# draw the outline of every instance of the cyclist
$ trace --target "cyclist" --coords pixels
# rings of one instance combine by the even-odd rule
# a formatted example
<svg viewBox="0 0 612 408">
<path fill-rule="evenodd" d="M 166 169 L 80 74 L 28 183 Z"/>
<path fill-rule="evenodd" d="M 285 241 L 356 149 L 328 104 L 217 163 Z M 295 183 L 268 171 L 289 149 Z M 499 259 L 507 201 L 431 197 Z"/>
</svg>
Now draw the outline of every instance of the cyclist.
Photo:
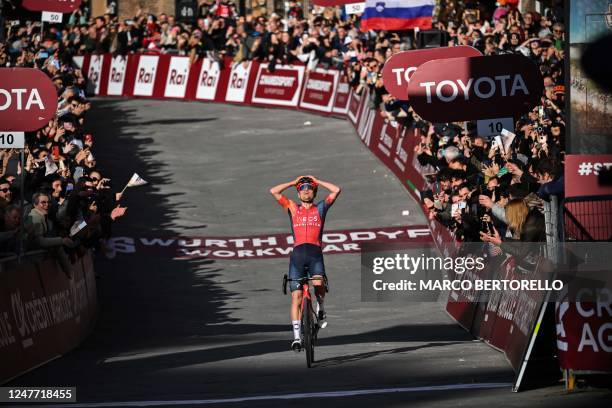
<svg viewBox="0 0 612 408">
<path fill-rule="evenodd" d="M 290 256 L 289 279 L 299 279 L 306 276 L 306 269 L 310 278 L 323 278 L 325 274 L 321 242 L 326 213 L 341 192 L 340 188 L 334 184 L 316 179 L 313 175 L 298 177 L 292 181 L 278 185 L 270 189 L 270 192 L 282 207 L 287 210 L 290 217 L 291 227 L 294 240 L 294 247 Z M 294 338 L 291 344 L 291 349 L 298 353 L 301 349 L 300 307 L 302 300 L 302 292 L 299 282 L 294 280 L 289 283 L 292 294 L 292 302 L 290 312 L 292 323 Z M 327 319 L 323 304 L 325 289 L 322 280 L 312 280 L 317 300 L 317 312 L 319 321 Z M 291 187 L 296 187 L 300 203 L 295 202 L 282 195 L 283 191 Z M 319 185 L 331 191 L 325 199 L 314 204 Z"/>
</svg>

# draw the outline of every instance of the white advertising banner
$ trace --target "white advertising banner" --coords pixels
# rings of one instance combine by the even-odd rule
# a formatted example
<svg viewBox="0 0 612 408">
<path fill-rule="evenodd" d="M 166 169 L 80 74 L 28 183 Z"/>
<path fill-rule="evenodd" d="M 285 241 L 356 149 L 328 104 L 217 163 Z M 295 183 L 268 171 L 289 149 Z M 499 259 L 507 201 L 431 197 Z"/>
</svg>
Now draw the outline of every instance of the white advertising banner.
<svg viewBox="0 0 612 408">
<path fill-rule="evenodd" d="M 166 82 L 164 94 L 165 97 L 184 98 L 185 96 L 190 67 L 190 62 L 188 57 L 171 57 Z"/>
<path fill-rule="evenodd" d="M 159 57 L 157 56 L 141 55 L 139 61 L 135 79 L 134 90 L 133 94 L 136 96 L 152 96 L 153 94 L 155 80 Z"/>
<path fill-rule="evenodd" d="M 205 100 L 214 100 L 216 93 L 220 77 L 220 67 L 218 62 L 208 58 L 203 58 L 202 64 L 199 76 L 196 93 L 196 99 Z"/>
<path fill-rule="evenodd" d="M 243 103 L 245 101 L 250 74 L 251 72 L 252 64 L 250 61 L 246 63 L 238 63 L 233 66 L 231 71 L 226 94 L 225 102 L 238 102 Z"/>
<path fill-rule="evenodd" d="M 108 83 L 107 95 L 119 96 L 123 94 L 123 88 L 124 84 L 127 65 L 127 56 L 115 56 L 111 61 L 110 71 Z"/>
<path fill-rule="evenodd" d="M 98 96 L 100 89 L 101 77 L 102 67 L 104 59 L 104 55 L 92 55 L 90 59 L 88 74 L 89 83 L 91 87 L 89 91 Z"/>
</svg>

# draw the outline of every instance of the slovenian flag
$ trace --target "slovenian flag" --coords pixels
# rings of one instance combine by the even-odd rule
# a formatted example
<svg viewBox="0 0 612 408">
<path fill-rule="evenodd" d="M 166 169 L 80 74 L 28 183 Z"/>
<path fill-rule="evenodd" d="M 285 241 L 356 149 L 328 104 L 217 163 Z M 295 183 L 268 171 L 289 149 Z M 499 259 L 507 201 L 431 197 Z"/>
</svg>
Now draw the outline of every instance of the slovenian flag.
<svg viewBox="0 0 612 408">
<path fill-rule="evenodd" d="M 434 5 L 434 0 L 366 0 L 366 6 L 365 11 L 361 18 L 361 31 L 376 30 L 402 30 L 418 28 L 421 29 L 430 29 L 432 26 L 432 16 Z"/>
</svg>

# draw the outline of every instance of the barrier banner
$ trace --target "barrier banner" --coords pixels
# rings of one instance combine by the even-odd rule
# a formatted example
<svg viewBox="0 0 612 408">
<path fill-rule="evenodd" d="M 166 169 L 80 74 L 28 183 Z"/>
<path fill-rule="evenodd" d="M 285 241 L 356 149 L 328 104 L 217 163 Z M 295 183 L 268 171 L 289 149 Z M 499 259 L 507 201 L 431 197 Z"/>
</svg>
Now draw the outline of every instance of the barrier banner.
<svg viewBox="0 0 612 408">
<path fill-rule="evenodd" d="M 212 101 L 216 99 L 217 91 L 221 77 L 221 71 L 219 62 L 209 58 L 205 58 L 200 61 L 201 66 L 199 72 L 198 81 L 196 87 L 195 99 Z"/>
<path fill-rule="evenodd" d="M 91 55 L 87 71 L 88 84 L 87 88 L 87 92 L 97 95 L 101 94 L 100 93 L 100 87 L 102 80 L 102 70 L 104 59 L 104 55 Z"/>
<path fill-rule="evenodd" d="M 331 113 L 334 106 L 334 102 L 338 80 L 339 72 L 331 70 L 316 69 L 307 73 L 305 82 L 299 105 L 301 109 L 317 111 L 323 113 Z"/>
<path fill-rule="evenodd" d="M 510 302 L 511 298 L 502 290 L 492 290 L 488 299 L 480 325 L 478 333 L 478 337 L 496 349 L 503 351 L 506 345 L 508 338 L 508 333 L 512 333 L 512 320 L 507 317 L 511 310 L 507 310 L 512 307 Z M 512 257 L 506 259 L 502 256 L 491 259 L 491 263 L 487 265 L 490 272 L 494 273 L 498 271 L 497 276 L 487 277 L 491 279 L 494 278 L 508 280 L 512 279 L 512 275 L 515 267 L 515 262 Z M 502 258 L 500 262 L 497 258 Z M 498 319 L 498 313 L 500 314 Z"/>
<path fill-rule="evenodd" d="M 358 117 L 359 119 L 360 110 L 362 106 L 362 102 L 364 98 L 354 90 L 351 90 L 350 95 L 348 108 L 347 115 L 351 123 L 357 128 Z"/>
<path fill-rule="evenodd" d="M 297 107 L 301 89 L 305 68 L 304 66 L 292 65 L 280 65 L 276 66 L 273 72 L 270 72 L 265 64 L 260 64 L 258 69 L 251 101 L 254 104 L 258 104 L 285 107 Z"/>
<path fill-rule="evenodd" d="M 73 279 L 69 280 L 55 259 L 40 253 L 30 257 L 26 256 L 20 263 L 13 261 L 3 261 L 0 273 L 0 362 L 0 383 L 61 355 L 76 347 L 91 331 L 97 311 L 97 298 L 90 294 L 96 291 L 94 271 L 90 253 L 86 254 L 83 259 L 87 258 L 85 263 L 78 260 L 73 264 L 71 270 Z M 84 265 L 90 270 L 83 270 Z"/>
<path fill-rule="evenodd" d="M 609 279 L 610 274 L 608 245 L 602 246 L 595 244 L 589 245 L 589 250 L 579 255 L 582 259 L 587 259 L 579 268 L 580 277 L 566 286 L 565 291 L 555 304 L 555 318 L 557 351 L 561 368 L 578 371 L 603 372 L 612 372 L 612 292 L 610 288 Z M 568 270 L 559 273 L 569 276 L 577 276 L 576 271 Z M 576 246 L 572 246 L 566 252 L 577 253 Z"/>
<path fill-rule="evenodd" d="M 88 303 L 87 320 L 90 324 L 92 330 L 98 314 L 98 306 L 97 291 L 95 271 L 91 253 L 88 253 L 80 259 L 81 267 L 83 271 Z"/>
<path fill-rule="evenodd" d="M 112 58 L 111 62 L 110 71 L 107 88 L 107 95 L 114 96 L 119 96 L 123 95 L 124 87 L 128 62 L 128 57 L 119 55 Z"/>
<path fill-rule="evenodd" d="M 138 67 L 136 71 L 133 93 L 134 96 L 153 96 L 154 86 L 158 67 L 157 67 L 160 56 L 148 55 L 140 55 L 138 61 Z"/>
<path fill-rule="evenodd" d="M 16 261 L 2 264 L 4 270 L 0 272 L 0 361 L 0 383 L 7 379 L 11 378 L 31 367 L 38 365 L 40 361 L 44 361 L 52 357 L 54 349 L 53 338 L 45 334 L 39 319 L 34 319 L 33 299 L 39 299 L 44 296 L 43 289 L 34 263 L 23 262 L 18 269 Z"/>
<path fill-rule="evenodd" d="M 556 303 L 555 312 L 557 339 L 557 345 L 560 367 L 564 369 L 582 371 L 611 372 L 612 362 L 612 293 L 604 287 L 597 296 L 598 302 L 570 302 L 566 301 Z"/>
<path fill-rule="evenodd" d="M 246 101 L 247 89 L 253 65 L 251 61 L 248 62 L 236 63 L 232 66 L 225 96 L 225 102 L 238 103 L 245 103 Z"/>
<path fill-rule="evenodd" d="M 447 304 L 446 311 L 452 317 L 467 331 L 478 337 L 478 333 L 475 333 L 474 326 L 474 321 L 476 317 L 479 303 L 480 292 L 474 289 L 468 290 L 451 290 L 449 294 L 449 300 Z M 485 268 L 481 270 L 475 268 L 467 269 L 462 275 L 455 275 L 455 279 L 466 280 L 473 283 L 478 279 L 486 279 L 489 270 Z"/>
<path fill-rule="evenodd" d="M 89 324 L 84 324 L 89 316 L 87 296 L 81 262 L 77 261 L 71 268 L 72 280 L 68 279 L 66 275 L 54 259 L 48 258 L 37 265 L 44 288 L 44 297 L 41 301 L 49 304 L 49 315 L 51 320 L 48 326 L 52 335 L 55 339 L 54 343 L 57 347 L 53 352 L 58 355 L 64 354 L 72 349 L 89 331 Z"/>
<path fill-rule="evenodd" d="M 184 98 L 187 90 L 187 82 L 189 75 L 191 62 L 188 57 L 182 57 L 175 56 L 170 57 L 170 61 L 164 89 L 164 97 L 175 98 Z"/>
<path fill-rule="evenodd" d="M 345 75 L 340 74 L 335 96 L 332 112 L 339 115 L 339 116 L 343 117 L 347 114 L 350 96 L 351 91 L 350 86 Z"/>
</svg>

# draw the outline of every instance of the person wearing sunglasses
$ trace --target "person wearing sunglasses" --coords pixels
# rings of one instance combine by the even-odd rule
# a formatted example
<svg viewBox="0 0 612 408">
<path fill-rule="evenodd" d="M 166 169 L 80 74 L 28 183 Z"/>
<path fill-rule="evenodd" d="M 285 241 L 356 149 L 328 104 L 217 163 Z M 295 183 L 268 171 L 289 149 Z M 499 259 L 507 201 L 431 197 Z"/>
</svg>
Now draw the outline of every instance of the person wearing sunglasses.
<svg viewBox="0 0 612 408">
<path fill-rule="evenodd" d="M 53 222 L 49 218 L 49 210 L 51 202 L 51 196 L 43 192 L 38 192 L 33 195 L 32 200 L 33 207 L 25 220 L 25 225 L 26 231 L 31 231 L 32 235 L 32 242 L 36 249 L 48 249 L 58 261 L 62 269 L 69 279 L 72 279 L 72 272 L 69 261 L 65 252 L 63 251 L 62 246 L 71 248 L 75 246 L 75 242 L 68 237 L 60 237 L 56 235 Z"/>
<path fill-rule="evenodd" d="M 292 294 L 292 301 L 290 312 L 294 337 L 291 343 L 291 349 L 298 353 L 301 349 L 301 333 L 299 311 L 302 299 L 302 292 L 297 280 L 304 277 L 315 278 L 323 278 L 325 274 L 322 249 L 322 235 L 327 212 L 342 190 L 332 183 L 319 180 L 310 176 L 301 176 L 292 181 L 280 184 L 269 190 L 275 199 L 289 214 L 294 242 L 293 250 L 290 256 L 290 263 L 288 276 L 292 280 L 290 286 Z M 325 289 L 322 279 L 312 281 L 317 299 L 317 311 L 320 323 L 327 318 L 323 305 Z M 292 201 L 281 193 L 291 187 L 296 187 L 298 195 L 299 203 Z M 314 204 L 319 185 L 330 191 L 325 199 Z"/>
<path fill-rule="evenodd" d="M 1 177 L 0 182 L 0 208 L 6 208 L 10 203 L 11 205 L 12 198 L 11 183 L 6 179 Z"/>
</svg>

